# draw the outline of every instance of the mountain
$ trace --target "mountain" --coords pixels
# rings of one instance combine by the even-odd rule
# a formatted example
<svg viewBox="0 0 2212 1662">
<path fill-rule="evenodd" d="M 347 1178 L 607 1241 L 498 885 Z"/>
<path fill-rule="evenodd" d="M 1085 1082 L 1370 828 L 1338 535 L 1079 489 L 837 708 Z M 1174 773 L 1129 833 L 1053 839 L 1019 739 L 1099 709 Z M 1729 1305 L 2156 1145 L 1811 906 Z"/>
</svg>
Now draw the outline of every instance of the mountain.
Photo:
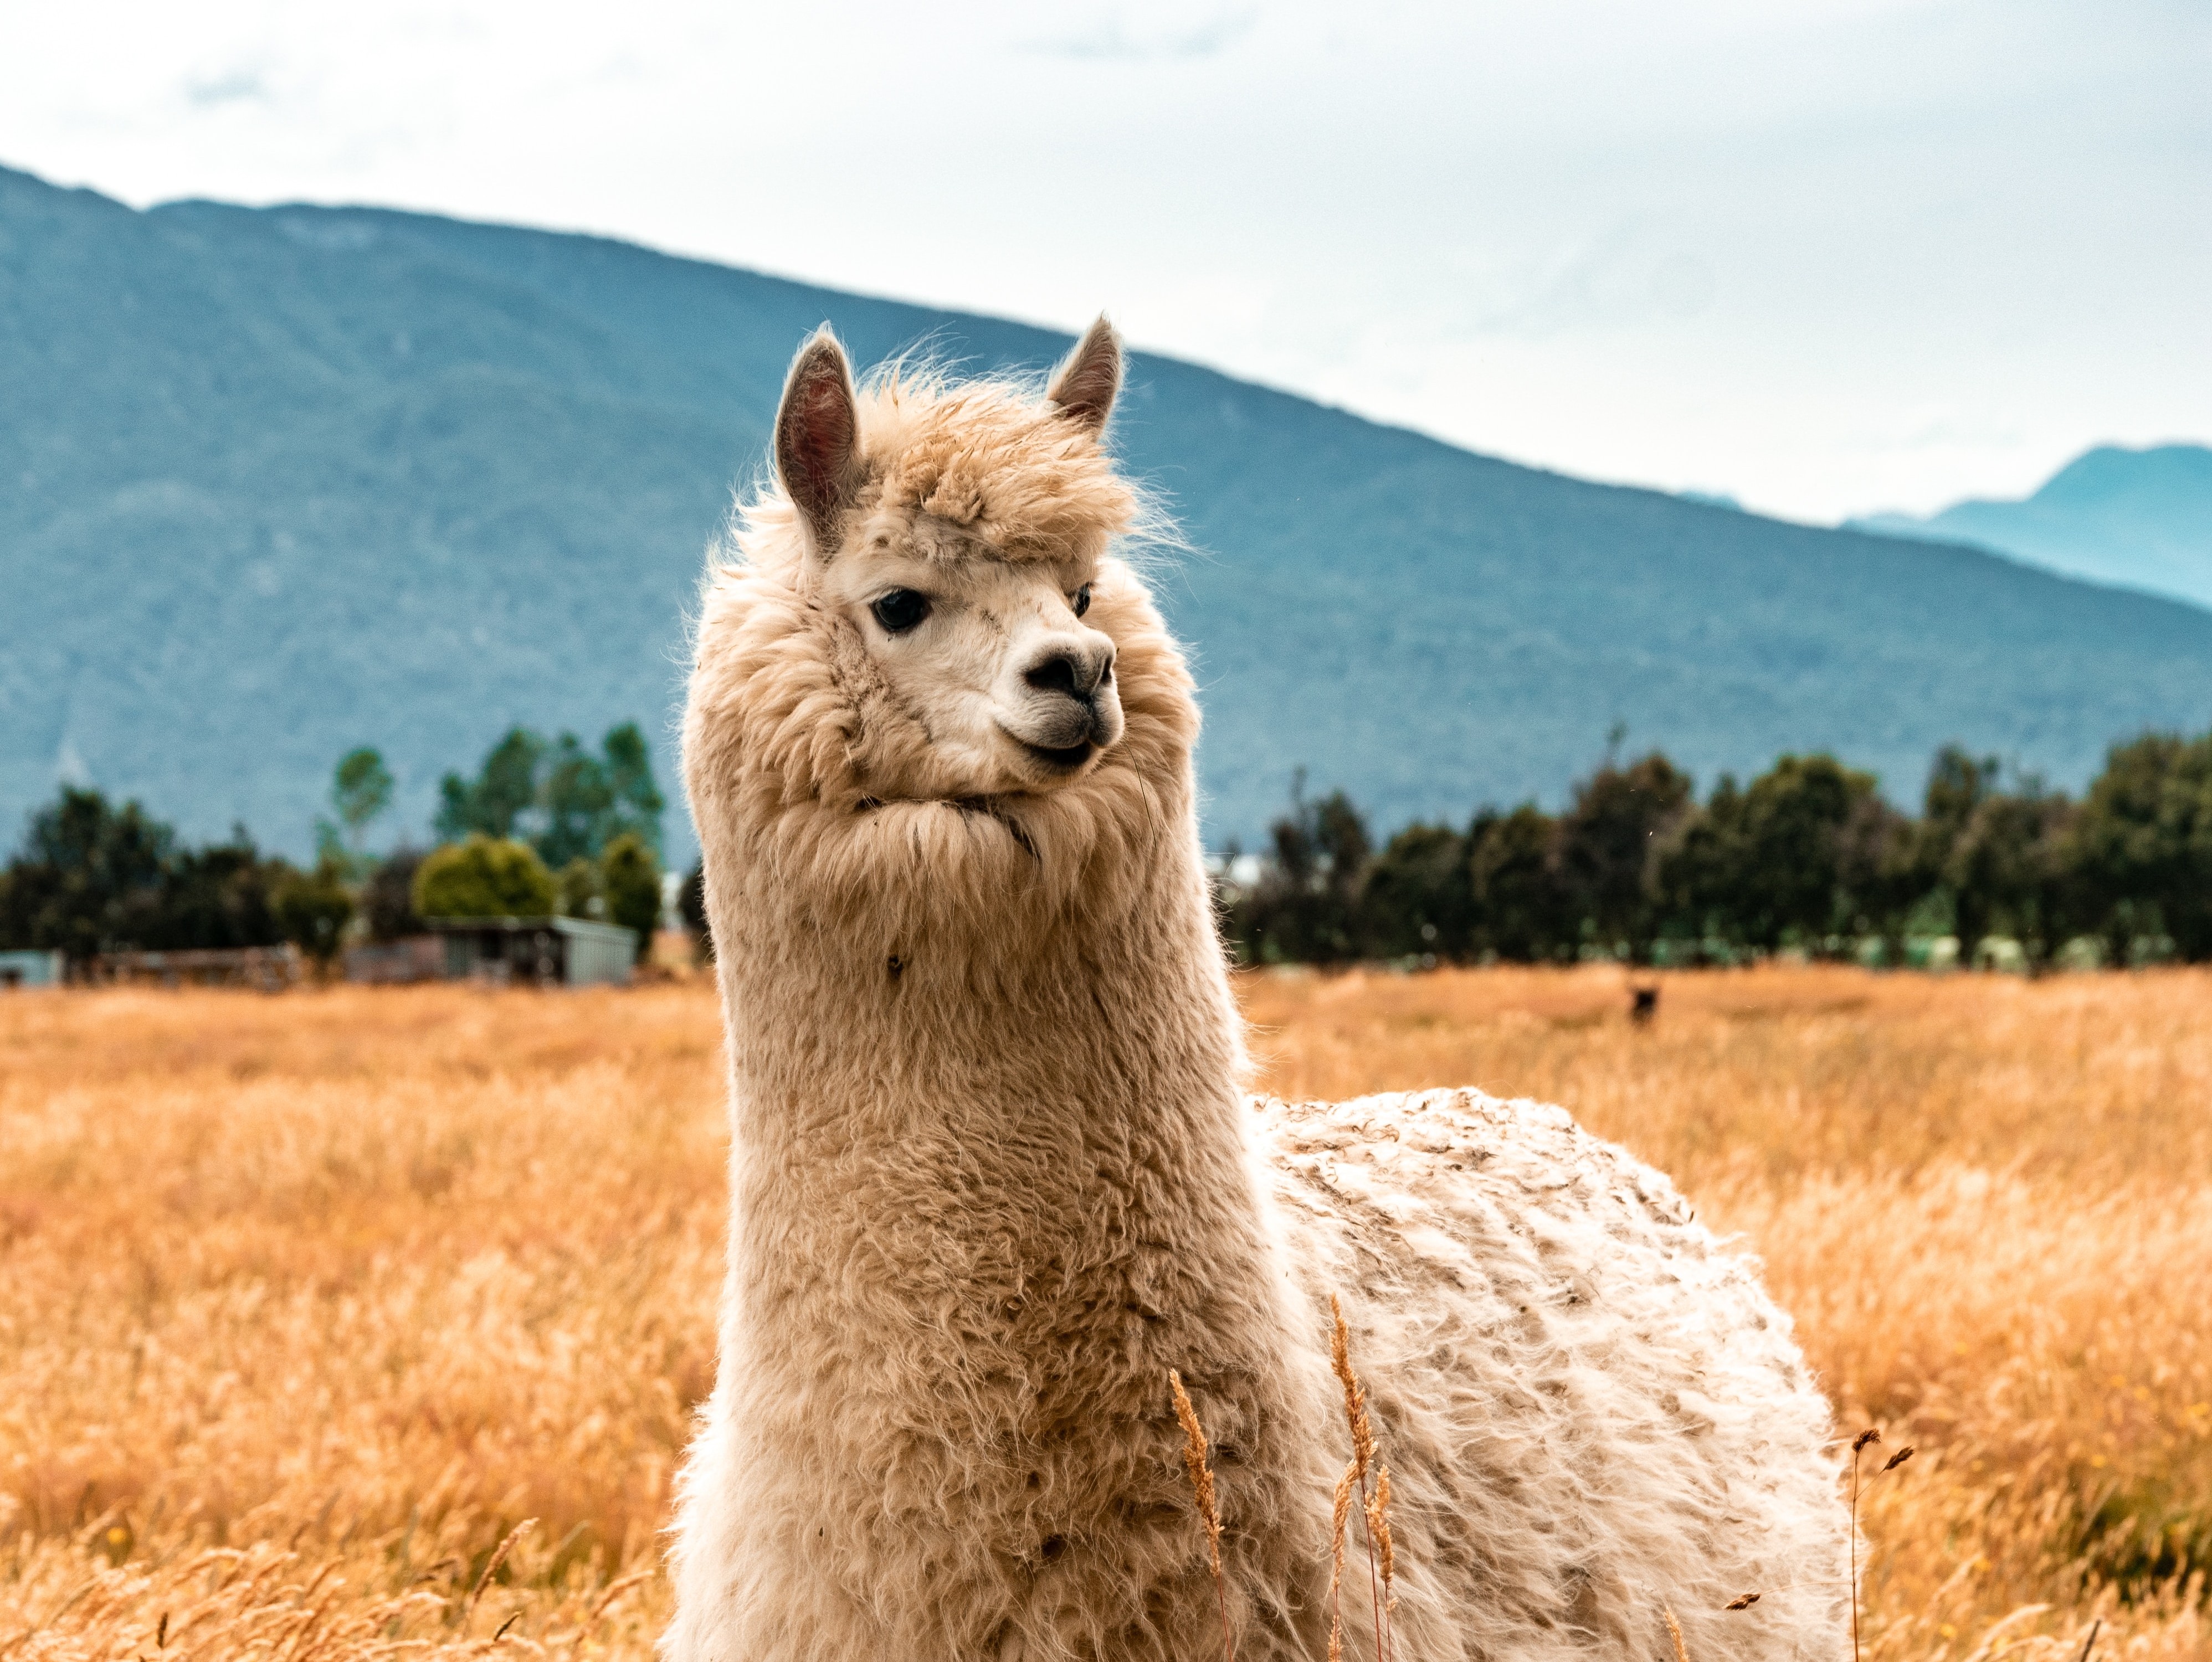
<svg viewBox="0 0 2212 1662">
<path fill-rule="evenodd" d="M 672 794 L 686 608 L 734 488 L 757 474 L 782 371 L 803 335 L 827 318 L 865 364 L 919 343 L 980 366 L 1048 363 L 1066 338 L 1013 324 L 824 290 L 605 240 L 379 210 L 177 203 L 146 211 L 0 171 L 0 828 L 72 778 L 140 798 L 198 837 L 242 821 L 269 844 L 301 851 L 340 752 L 375 743 L 400 779 L 400 819 L 421 834 L 442 769 L 471 766 L 511 722 L 595 736 L 626 717 L 645 723 Z M 1783 749 L 1833 749 L 1914 798 L 1931 749 L 1954 738 L 2080 783 L 2115 736 L 2212 721 L 2212 612 L 2063 579 L 1969 548 L 1811 528 L 1506 464 L 1164 357 L 1139 355 L 1115 429 L 1128 464 L 1168 494 L 1197 551 L 1160 571 L 1163 604 L 1194 651 L 1209 723 L 1201 757 L 1210 839 L 1256 841 L 1302 766 L 1316 790 L 1341 784 L 1384 825 L 1534 795 L 1556 801 L 1618 720 L 1700 773 L 1759 768 Z"/>
<path fill-rule="evenodd" d="M 1992 549 L 2062 573 L 2212 606 L 2212 448 L 2188 443 L 2140 449 L 2106 446 L 2092 449 L 2063 467 L 2032 495 L 2021 500 L 1967 500 L 1923 519 L 1887 513 L 1848 522 L 1848 528 L 1920 538 L 1938 538 Z"/>
</svg>

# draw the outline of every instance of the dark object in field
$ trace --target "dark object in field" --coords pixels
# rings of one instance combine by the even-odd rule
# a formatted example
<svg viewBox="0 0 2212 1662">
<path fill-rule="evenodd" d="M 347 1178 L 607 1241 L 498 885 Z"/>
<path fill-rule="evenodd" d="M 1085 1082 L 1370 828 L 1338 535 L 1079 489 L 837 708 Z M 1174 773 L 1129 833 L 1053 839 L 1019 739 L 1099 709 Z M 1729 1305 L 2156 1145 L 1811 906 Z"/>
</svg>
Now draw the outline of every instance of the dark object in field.
<svg viewBox="0 0 2212 1662">
<path fill-rule="evenodd" d="M 1632 999 L 1630 1016 L 1632 1022 L 1640 1026 L 1648 1024 L 1656 1017 L 1660 990 L 1658 985 L 1631 987 Z"/>
</svg>

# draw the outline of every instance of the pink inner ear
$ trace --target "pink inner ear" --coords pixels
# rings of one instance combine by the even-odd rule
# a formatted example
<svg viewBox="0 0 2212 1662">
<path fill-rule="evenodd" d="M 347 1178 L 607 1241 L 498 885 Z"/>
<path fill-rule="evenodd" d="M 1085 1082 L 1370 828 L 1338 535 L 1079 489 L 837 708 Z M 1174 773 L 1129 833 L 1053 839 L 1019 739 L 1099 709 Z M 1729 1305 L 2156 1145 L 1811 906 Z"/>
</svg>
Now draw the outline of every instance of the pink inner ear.
<svg viewBox="0 0 2212 1662">
<path fill-rule="evenodd" d="M 855 440 L 854 416 L 841 363 L 817 360 L 803 371 L 786 405 L 779 447 L 787 484 L 799 506 L 818 528 L 825 531 L 842 506 Z"/>
</svg>

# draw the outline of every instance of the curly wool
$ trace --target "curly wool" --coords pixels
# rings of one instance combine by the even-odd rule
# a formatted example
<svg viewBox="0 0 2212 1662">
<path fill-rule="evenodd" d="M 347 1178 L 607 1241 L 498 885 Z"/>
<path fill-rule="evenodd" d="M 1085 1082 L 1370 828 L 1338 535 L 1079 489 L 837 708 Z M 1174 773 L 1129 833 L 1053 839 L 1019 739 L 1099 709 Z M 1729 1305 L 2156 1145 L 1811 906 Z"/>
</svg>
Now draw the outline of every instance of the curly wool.
<svg viewBox="0 0 2212 1662">
<path fill-rule="evenodd" d="M 1332 1500 L 1347 1441 L 1328 1356 L 1328 1295 L 1341 1294 L 1393 1479 L 1400 1659 L 1671 1656 L 1662 1601 L 1699 1659 L 1837 1656 L 1848 1589 L 1827 1411 L 1752 1264 L 1714 1241 L 1662 1178 L 1549 1109 L 1455 1091 L 1299 1106 L 1254 1101 L 1198 841 L 1191 758 L 1199 724 L 1187 667 L 1135 573 L 1107 558 L 1087 621 L 1113 637 L 1127 735 L 1086 773 L 1057 790 L 984 799 L 931 795 L 927 731 L 878 681 L 851 625 L 815 593 L 791 506 L 771 488 L 747 511 L 739 562 L 718 567 L 704 595 L 684 742 L 729 1044 L 732 1200 L 718 1380 L 682 1478 L 668 1658 L 696 1662 L 1200 1659 L 1223 1645 L 1206 1540 L 1193 1513 L 1167 1374 L 1180 1371 L 1214 1444 L 1230 1626 L 1247 1662 L 1326 1653 Z M 1097 445 L 1003 388 L 880 391 L 860 406 L 864 486 L 853 531 L 992 560 L 1106 540 L 1132 511 Z M 1364 1598 L 1346 1592 L 1349 1654 L 1372 1648 Z"/>
</svg>

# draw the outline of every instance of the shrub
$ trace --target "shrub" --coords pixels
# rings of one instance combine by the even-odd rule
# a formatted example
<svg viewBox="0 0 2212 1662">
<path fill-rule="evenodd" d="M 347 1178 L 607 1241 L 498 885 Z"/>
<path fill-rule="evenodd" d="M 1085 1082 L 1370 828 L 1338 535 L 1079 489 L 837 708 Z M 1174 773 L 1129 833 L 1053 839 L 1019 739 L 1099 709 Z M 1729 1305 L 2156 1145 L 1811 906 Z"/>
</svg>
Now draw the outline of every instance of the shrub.
<svg viewBox="0 0 2212 1662">
<path fill-rule="evenodd" d="M 558 899 L 554 879 L 532 847 L 517 840 L 475 834 L 461 843 L 444 846 L 424 858 L 414 877 L 413 897 L 416 911 L 425 918 L 541 917 L 553 914 Z"/>
<path fill-rule="evenodd" d="M 423 922 L 414 904 L 414 881 L 425 857 L 420 850 L 402 846 L 377 865 L 361 890 L 360 905 L 371 938 L 383 943 L 423 932 Z"/>
<path fill-rule="evenodd" d="M 711 926 L 707 913 L 703 861 L 700 861 L 686 875 L 678 893 L 678 911 L 692 938 L 695 955 L 701 961 L 711 962 L 714 955 Z"/>
<path fill-rule="evenodd" d="M 637 931 L 637 956 L 641 961 L 648 952 L 662 907 L 659 865 L 642 838 L 635 834 L 626 833 L 610 840 L 599 861 L 599 871 L 608 921 Z"/>
<path fill-rule="evenodd" d="M 325 969 L 341 949 L 344 930 L 355 913 L 355 904 L 337 861 L 326 858 L 310 872 L 291 872 L 280 882 L 274 894 L 274 913 L 285 937 Z"/>
</svg>

